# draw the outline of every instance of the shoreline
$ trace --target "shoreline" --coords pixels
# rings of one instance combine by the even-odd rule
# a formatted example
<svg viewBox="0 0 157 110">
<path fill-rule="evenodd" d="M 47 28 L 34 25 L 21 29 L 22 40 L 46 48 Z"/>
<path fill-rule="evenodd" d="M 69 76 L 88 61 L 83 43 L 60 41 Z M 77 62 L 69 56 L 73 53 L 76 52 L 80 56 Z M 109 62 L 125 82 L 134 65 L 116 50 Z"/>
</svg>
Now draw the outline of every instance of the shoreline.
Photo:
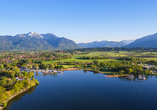
<svg viewBox="0 0 157 110">
<path fill-rule="evenodd" d="M 129 76 L 127 75 L 106 75 L 103 77 L 108 77 L 109 78 L 114 77 L 125 76 Z"/>
<path fill-rule="evenodd" d="M 11 99 L 24 92 L 30 89 L 30 88 L 28 89 L 24 88 L 26 89 L 22 89 L 17 93 L 10 97 L 2 103 L 6 103 L 7 102 L 8 103 Z M 0 105 L 0 110 L 2 110 L 6 107 L 3 107 L 3 105 Z M 31 88 L 35 86 L 37 85 L 37 84 L 31 87 Z"/>
<path fill-rule="evenodd" d="M 68 68 L 64 69 L 61 70 L 65 71 L 71 71 L 78 70 L 82 70 L 84 69 L 72 68 Z M 33 74 L 36 75 L 43 75 L 44 74 L 51 75 L 52 73 L 46 73 L 40 72 L 43 74 Z M 54 73 L 56 72 L 52 72 Z M 57 73 L 58 73 L 58 72 L 57 71 Z"/>
<path fill-rule="evenodd" d="M 77 70 L 81 70 L 83 69 L 73 68 L 65 68 L 67 69 L 63 69 L 63 71 L 70 71 Z"/>
<path fill-rule="evenodd" d="M 115 77 L 124 76 L 128 76 L 128 74 L 118 75 L 108 74 L 104 72 L 98 71 L 94 71 L 90 69 L 85 69 L 71 68 L 67 68 L 65 69 L 61 69 L 64 71 L 68 71 L 81 70 L 93 72 L 105 74 L 105 77 Z M 44 75 L 42 74 L 37 74 L 40 75 Z M 46 72 L 46 74 L 47 74 L 47 73 Z"/>
<path fill-rule="evenodd" d="M 106 74 L 100 71 L 96 71 L 89 69 L 83 69 L 84 71 L 88 71 L 97 73 L 101 73 Z"/>
<path fill-rule="evenodd" d="M 67 69 L 63 69 L 63 71 L 70 71 L 77 70 L 81 70 L 93 72 L 105 74 L 108 74 L 100 71 L 94 71 L 90 69 L 84 69 L 72 68 L 65 68 Z"/>
</svg>

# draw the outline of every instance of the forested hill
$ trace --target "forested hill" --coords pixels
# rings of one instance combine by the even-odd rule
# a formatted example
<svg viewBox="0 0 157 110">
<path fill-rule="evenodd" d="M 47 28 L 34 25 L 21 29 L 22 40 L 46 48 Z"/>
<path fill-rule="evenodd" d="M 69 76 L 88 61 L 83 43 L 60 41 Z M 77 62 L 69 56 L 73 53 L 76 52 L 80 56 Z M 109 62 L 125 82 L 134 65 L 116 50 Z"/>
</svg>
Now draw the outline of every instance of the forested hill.
<svg viewBox="0 0 157 110">
<path fill-rule="evenodd" d="M 58 37 L 53 34 L 49 33 L 45 34 L 40 34 L 32 32 L 30 32 L 26 34 L 19 34 L 15 36 L 0 36 L 0 50 L 48 50 L 52 49 L 50 50 L 63 49 L 75 49 L 80 47 L 73 41 L 68 39 L 67 39 L 63 37 Z"/>
<path fill-rule="evenodd" d="M 157 48 L 157 33 L 155 34 L 146 36 L 136 40 L 125 47 L 146 47 L 153 48 Z"/>
</svg>

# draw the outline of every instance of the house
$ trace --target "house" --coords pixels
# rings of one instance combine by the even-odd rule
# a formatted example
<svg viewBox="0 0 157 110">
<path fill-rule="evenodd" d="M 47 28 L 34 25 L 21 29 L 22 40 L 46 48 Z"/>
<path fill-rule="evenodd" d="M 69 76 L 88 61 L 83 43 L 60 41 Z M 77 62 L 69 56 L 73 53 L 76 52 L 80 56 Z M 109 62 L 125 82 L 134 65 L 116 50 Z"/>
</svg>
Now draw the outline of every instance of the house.
<svg viewBox="0 0 157 110">
<path fill-rule="evenodd" d="M 22 77 L 16 77 L 16 80 L 24 80 L 24 78 Z"/>
<path fill-rule="evenodd" d="M 7 78 L 7 80 L 11 80 L 11 78 Z"/>
</svg>

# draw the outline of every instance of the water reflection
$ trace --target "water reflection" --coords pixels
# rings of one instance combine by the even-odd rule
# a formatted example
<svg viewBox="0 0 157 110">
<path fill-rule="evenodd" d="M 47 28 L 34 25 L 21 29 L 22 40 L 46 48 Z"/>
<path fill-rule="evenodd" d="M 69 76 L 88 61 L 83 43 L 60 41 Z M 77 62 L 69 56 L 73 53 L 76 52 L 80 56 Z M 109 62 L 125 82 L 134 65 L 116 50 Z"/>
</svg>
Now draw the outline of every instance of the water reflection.
<svg viewBox="0 0 157 110">
<path fill-rule="evenodd" d="M 59 73 L 56 75 L 49 75 L 43 76 L 43 74 L 38 76 L 35 75 L 35 79 L 39 80 L 40 84 L 32 94 L 28 95 L 22 95 L 22 100 L 18 100 L 21 98 L 17 98 L 17 102 L 13 101 L 14 103 L 11 102 L 10 101 L 8 110 L 52 110 L 50 109 L 59 110 L 89 110 L 87 109 L 94 110 L 156 110 L 157 106 L 154 102 L 153 104 L 152 101 L 156 101 L 157 94 L 156 81 L 155 76 L 145 76 L 151 80 L 145 81 L 141 80 L 140 82 L 138 79 L 138 75 L 134 76 L 129 76 L 132 78 L 130 79 L 126 77 L 128 76 L 121 76 L 120 78 L 118 74 L 116 78 L 111 78 L 103 77 L 107 74 L 98 73 L 100 74 L 95 74 L 92 72 L 87 71 L 87 73 L 83 73 L 85 72 L 81 71 L 76 70 L 78 71 L 65 71 L 64 76 L 65 77 L 60 77 L 61 74 Z M 13 104 L 10 108 L 11 103 Z M 132 80 L 136 80 L 137 81 L 132 81 Z"/>
<path fill-rule="evenodd" d="M 83 70 L 85 74 L 86 72 L 87 74 L 87 70 Z"/>
<path fill-rule="evenodd" d="M 142 74 L 136 75 L 131 74 L 127 76 L 119 76 L 118 78 L 122 79 L 126 79 L 126 80 L 131 81 L 140 80 L 138 81 L 144 80 L 142 81 L 147 80 L 148 80 L 149 76 L 150 75 L 144 75 Z"/>
<path fill-rule="evenodd" d="M 138 74 L 140 75 L 135 75 L 131 74 L 126 76 L 124 75 L 118 76 L 120 75 L 115 75 L 105 74 L 105 77 L 111 77 L 116 78 L 117 77 L 121 79 L 124 79 L 129 81 L 133 81 L 138 80 L 140 81 L 143 80 L 141 81 L 148 80 L 149 76 L 150 75 Z M 45 76 L 48 75 L 52 75 L 54 77 L 58 75 L 58 74 L 63 76 L 63 73 L 56 73 L 58 72 L 49 73 L 35 72 L 35 74 L 36 76 L 41 75 Z M 91 72 L 94 74 L 100 74 L 102 73 L 96 72 Z M 87 73 L 89 71 L 87 70 L 83 70 L 84 73 Z M 151 75 L 150 77 L 152 77 Z M 157 79 L 157 76 L 156 77 Z"/>
<path fill-rule="evenodd" d="M 121 79 L 125 79 L 129 81 L 137 80 L 142 81 L 148 80 L 149 77 L 153 78 L 152 77 L 152 75 L 150 76 L 151 75 L 137 74 L 133 75 L 135 74 L 125 75 L 117 75 L 105 74 L 105 77 L 108 77 L 117 78 L 117 77 Z M 92 72 L 95 74 L 101 74 L 98 72 Z M 85 71 L 84 69 L 84 73 L 87 73 L 86 69 Z M 157 79 L 157 76 L 156 77 Z"/>
<path fill-rule="evenodd" d="M 31 94 L 35 89 L 38 85 L 37 85 L 24 92 L 18 95 L 9 101 L 6 108 L 2 109 L 4 110 L 8 110 L 8 108 L 10 108 L 13 102 L 18 102 L 16 101 L 23 99 L 21 98 L 27 94 Z"/>
</svg>

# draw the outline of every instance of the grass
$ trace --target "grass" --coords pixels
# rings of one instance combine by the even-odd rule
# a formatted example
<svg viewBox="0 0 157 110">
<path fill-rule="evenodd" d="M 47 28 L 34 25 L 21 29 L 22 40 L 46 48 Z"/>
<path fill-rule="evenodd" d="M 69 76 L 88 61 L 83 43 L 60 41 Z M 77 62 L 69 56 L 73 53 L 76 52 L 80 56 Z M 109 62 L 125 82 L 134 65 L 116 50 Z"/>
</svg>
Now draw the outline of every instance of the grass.
<svg viewBox="0 0 157 110">
<path fill-rule="evenodd" d="M 117 71 L 110 70 L 104 69 L 100 69 L 101 72 L 108 74 L 117 74 L 119 72 Z"/>
<path fill-rule="evenodd" d="M 139 53 L 133 52 L 121 51 L 118 53 L 117 53 L 113 51 L 110 52 L 92 52 L 88 54 L 82 55 L 76 55 L 69 59 L 58 60 L 50 61 L 44 61 L 43 63 L 47 64 L 51 64 L 56 63 L 61 61 L 64 62 L 70 62 L 75 61 L 82 62 L 86 63 L 93 62 L 93 60 L 98 60 L 99 62 L 108 61 L 120 61 L 116 59 L 120 56 L 121 57 L 139 57 L 140 59 L 140 56 L 147 60 L 157 60 L 157 52 L 147 53 L 149 52 Z M 103 56 L 113 58 L 111 59 L 78 59 L 83 56 Z M 144 57 L 145 56 L 147 57 Z"/>
<path fill-rule="evenodd" d="M 143 59 L 150 60 L 157 60 L 157 58 L 145 58 Z"/>
<path fill-rule="evenodd" d="M 93 60 L 83 59 L 77 59 L 73 58 L 73 59 L 67 59 L 61 60 L 47 61 L 42 62 L 45 64 L 53 64 L 61 61 L 64 62 L 72 62 L 74 60 L 77 62 L 80 62 L 89 63 L 94 61 L 94 59 Z M 100 62 L 107 61 L 120 61 L 116 59 L 95 59 L 96 60 Z"/>
<path fill-rule="evenodd" d="M 65 68 L 72 68 L 76 65 L 61 65 Z"/>
</svg>

